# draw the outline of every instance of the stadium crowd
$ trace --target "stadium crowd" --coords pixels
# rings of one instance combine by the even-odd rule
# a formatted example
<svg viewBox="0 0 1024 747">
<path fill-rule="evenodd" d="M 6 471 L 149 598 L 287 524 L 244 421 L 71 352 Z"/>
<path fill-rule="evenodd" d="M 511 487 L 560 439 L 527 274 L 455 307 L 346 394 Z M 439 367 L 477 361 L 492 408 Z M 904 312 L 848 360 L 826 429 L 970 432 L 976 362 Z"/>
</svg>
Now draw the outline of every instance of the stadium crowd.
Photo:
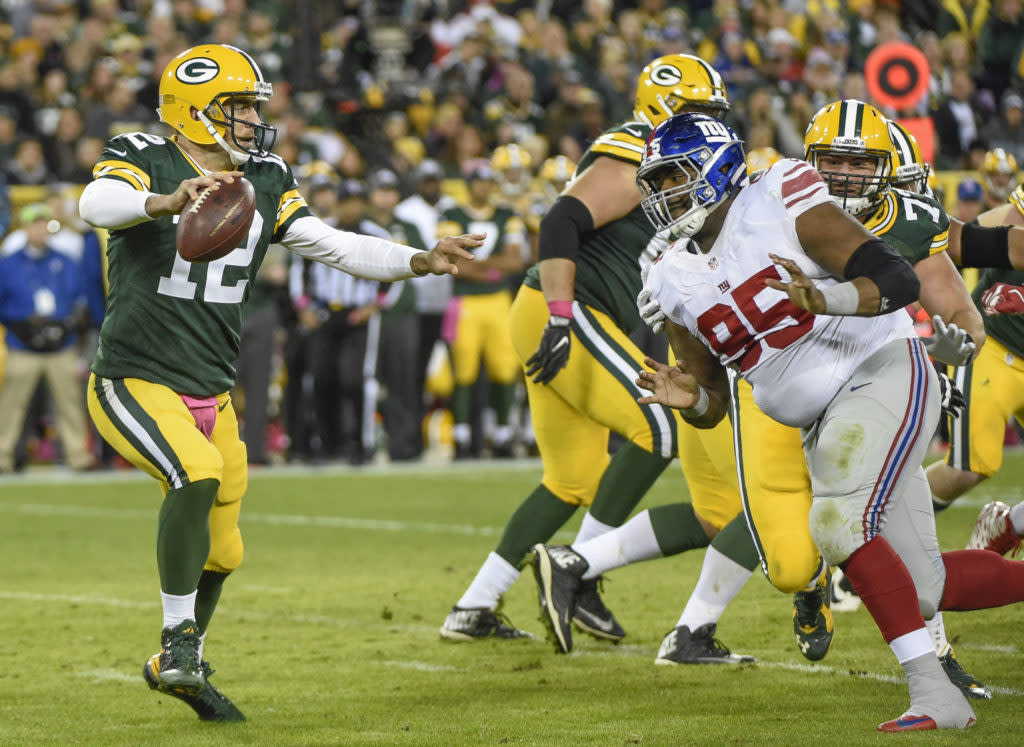
<svg viewBox="0 0 1024 747">
<path fill-rule="evenodd" d="M 165 132 L 156 115 L 159 75 L 179 51 L 204 42 L 233 44 L 252 53 L 275 91 L 261 114 L 279 133 L 273 150 L 292 166 L 313 212 L 332 225 L 428 249 L 446 226 L 502 217 L 487 271 L 478 277 L 429 277 L 387 284 L 355 279 L 274 248 L 248 298 L 236 398 L 251 462 L 345 460 L 361 464 L 386 453 L 391 460 L 416 460 L 437 443 L 460 457 L 524 455 L 533 447 L 518 363 L 506 372 L 509 348 L 493 337 L 469 344 L 445 318 L 455 298 L 488 295 L 501 308 L 535 259 L 539 223 L 587 147 L 611 124 L 631 118 L 637 74 L 655 56 L 680 52 L 697 54 L 721 72 L 734 107 L 728 116 L 752 159 L 803 158 L 803 132 L 818 107 L 844 97 L 874 102 L 888 116 L 930 120 L 933 158 L 948 209 L 965 220 L 1007 201 L 1024 160 L 1024 4 L 1017 0 L 929 3 L 911 0 L 693 2 L 587 0 L 579 2 L 357 2 L 288 4 L 271 0 L 42 0 L 30 4 L 0 0 L 0 232 L 4 237 L 0 322 L 6 325 L 0 404 L 8 425 L 0 433 L 0 472 L 11 472 L 27 462 L 63 460 L 77 470 L 116 462 L 88 429 L 83 397 L 68 396 L 68 375 L 84 384 L 102 314 L 104 236 L 76 216 L 77 199 L 109 137 L 130 132 Z M 929 62 L 928 94 L 911 110 L 896 111 L 871 98 L 863 75 L 868 55 L 877 45 L 910 41 Z M 60 367 L 27 366 L 26 359 L 61 355 Z"/>
</svg>

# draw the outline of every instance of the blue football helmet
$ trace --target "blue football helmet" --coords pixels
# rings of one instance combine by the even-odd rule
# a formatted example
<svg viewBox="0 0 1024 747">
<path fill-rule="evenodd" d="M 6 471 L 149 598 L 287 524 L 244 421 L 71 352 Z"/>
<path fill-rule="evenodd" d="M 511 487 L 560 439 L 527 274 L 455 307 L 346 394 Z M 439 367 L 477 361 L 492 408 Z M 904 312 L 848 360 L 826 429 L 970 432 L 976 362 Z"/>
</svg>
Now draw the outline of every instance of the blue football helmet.
<svg viewBox="0 0 1024 747">
<path fill-rule="evenodd" d="M 641 204 L 648 217 L 658 230 L 668 229 L 677 238 L 693 236 L 700 230 L 709 215 L 731 195 L 745 179 L 747 174 L 742 142 L 727 124 L 705 114 L 686 112 L 674 116 L 661 123 L 652 133 L 647 142 L 645 153 L 637 174 L 637 182 L 644 196 Z M 678 181 L 681 175 L 686 181 Z"/>
</svg>

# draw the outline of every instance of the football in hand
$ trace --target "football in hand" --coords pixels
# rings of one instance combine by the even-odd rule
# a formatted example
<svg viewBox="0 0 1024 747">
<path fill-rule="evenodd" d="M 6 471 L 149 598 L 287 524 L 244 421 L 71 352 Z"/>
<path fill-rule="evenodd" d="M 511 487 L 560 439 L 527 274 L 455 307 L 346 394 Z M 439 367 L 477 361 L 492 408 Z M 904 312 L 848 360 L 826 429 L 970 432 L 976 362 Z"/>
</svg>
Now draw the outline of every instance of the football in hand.
<svg viewBox="0 0 1024 747">
<path fill-rule="evenodd" d="M 176 231 L 177 252 L 189 262 L 207 262 L 221 258 L 239 246 L 245 239 L 255 215 L 255 195 L 253 185 L 245 178 L 236 178 L 233 183 L 219 182 L 219 190 L 209 187 L 200 191 L 197 199 L 188 201 L 180 213 Z"/>
</svg>

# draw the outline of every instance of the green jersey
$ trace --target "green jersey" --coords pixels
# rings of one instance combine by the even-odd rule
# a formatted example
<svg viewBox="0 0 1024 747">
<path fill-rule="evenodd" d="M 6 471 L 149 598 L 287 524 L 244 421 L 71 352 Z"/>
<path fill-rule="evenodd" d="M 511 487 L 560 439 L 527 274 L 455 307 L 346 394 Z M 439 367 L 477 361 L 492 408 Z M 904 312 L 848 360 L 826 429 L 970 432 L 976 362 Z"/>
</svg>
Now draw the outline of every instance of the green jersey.
<svg viewBox="0 0 1024 747">
<path fill-rule="evenodd" d="M 947 250 L 949 241 L 949 218 L 942 206 L 929 196 L 892 188 L 871 216 L 864 222 L 864 226 L 898 252 L 913 265 L 934 254 Z"/>
<path fill-rule="evenodd" d="M 490 207 L 490 217 L 483 217 L 460 205 L 445 210 L 440 215 L 437 226 L 437 238 L 472 233 L 487 233 L 483 246 L 468 249 L 479 259 L 485 259 L 494 253 L 499 252 L 507 245 L 515 243 L 522 251 L 527 245 L 524 223 L 512 210 L 504 206 Z M 478 282 L 465 280 L 456 275 L 454 279 L 452 292 L 454 296 L 488 294 L 507 289 L 509 284 L 505 278 L 489 282 Z"/>
<path fill-rule="evenodd" d="M 628 214 L 581 237 L 580 249 L 576 259 L 575 300 L 609 315 L 622 330 L 630 332 L 641 324 L 636 298 L 641 288 L 641 257 L 649 264 L 668 243 L 655 236 L 655 228 L 639 205 Z M 609 157 L 639 166 L 651 128 L 639 122 L 628 122 L 606 131 L 594 141 L 578 162 L 576 174 L 580 174 L 599 157 Z M 533 267 L 528 270 L 524 283 L 532 288 L 541 289 L 538 270 Z"/>
<path fill-rule="evenodd" d="M 177 254 L 175 234 L 178 216 L 170 216 L 111 231 L 108 239 L 109 285 L 108 305 L 92 370 L 101 378 L 139 378 L 169 387 L 179 393 L 204 397 L 228 391 L 234 384 L 244 303 L 250 292 L 252 282 L 270 244 L 279 241 L 294 220 L 310 214 L 288 165 L 275 155 L 251 158 L 241 169 L 256 193 L 256 211 L 246 242 L 223 258 L 207 263 L 190 263 Z M 203 170 L 170 138 L 142 133 L 131 133 L 112 138 L 93 170 L 93 178 L 118 179 L 137 189 L 169 195 L 186 179 L 203 175 Z"/>
</svg>

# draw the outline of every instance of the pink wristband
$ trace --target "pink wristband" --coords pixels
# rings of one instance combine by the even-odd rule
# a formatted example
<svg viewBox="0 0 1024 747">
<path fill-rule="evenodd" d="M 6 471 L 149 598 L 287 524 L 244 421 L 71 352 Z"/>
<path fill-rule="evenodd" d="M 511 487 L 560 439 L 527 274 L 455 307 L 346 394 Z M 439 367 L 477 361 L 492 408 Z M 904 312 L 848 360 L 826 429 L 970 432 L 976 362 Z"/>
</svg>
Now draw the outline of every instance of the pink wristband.
<svg viewBox="0 0 1024 747">
<path fill-rule="evenodd" d="M 500 281 L 502 278 L 502 273 L 498 270 L 493 268 L 486 271 L 486 280 L 492 283 Z"/>
<path fill-rule="evenodd" d="M 573 317 L 572 308 L 572 301 L 566 301 L 551 301 L 547 304 L 551 315 L 558 316 L 571 319 Z"/>
</svg>

